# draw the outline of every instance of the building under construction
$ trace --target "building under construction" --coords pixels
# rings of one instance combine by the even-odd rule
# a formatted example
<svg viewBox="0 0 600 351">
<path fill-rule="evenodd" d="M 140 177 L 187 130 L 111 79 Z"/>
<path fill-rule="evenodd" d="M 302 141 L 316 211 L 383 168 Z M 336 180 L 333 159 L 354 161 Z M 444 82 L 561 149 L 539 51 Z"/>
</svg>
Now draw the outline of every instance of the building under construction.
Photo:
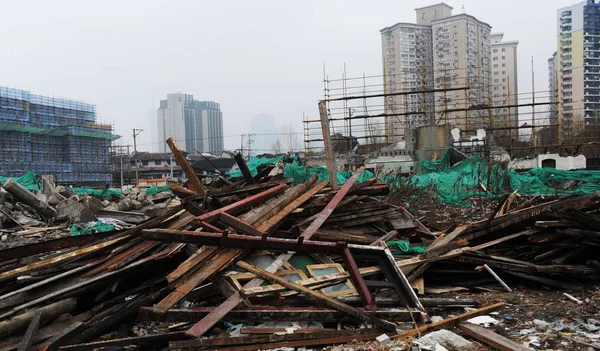
<svg viewBox="0 0 600 351">
<path fill-rule="evenodd" d="M 38 95 L 19 89 L 0 87 L 0 175 L 12 177 L 19 176 L 28 171 L 46 175 L 54 175 L 57 182 L 64 184 L 89 185 L 111 182 L 113 165 L 109 163 L 109 149 L 111 142 L 120 137 L 113 134 L 113 126 L 96 123 L 95 105 L 75 101 Z"/>
</svg>

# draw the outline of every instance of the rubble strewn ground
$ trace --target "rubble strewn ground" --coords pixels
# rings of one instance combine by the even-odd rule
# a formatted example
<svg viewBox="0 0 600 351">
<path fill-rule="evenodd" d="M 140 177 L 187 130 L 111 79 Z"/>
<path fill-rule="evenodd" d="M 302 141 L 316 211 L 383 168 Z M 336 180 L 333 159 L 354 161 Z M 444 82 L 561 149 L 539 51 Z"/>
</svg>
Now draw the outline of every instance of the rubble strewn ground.
<svg viewBox="0 0 600 351">
<path fill-rule="evenodd" d="M 250 350 L 491 350 L 494 343 L 511 350 L 589 350 L 600 346 L 600 265 L 596 251 L 600 243 L 600 193 L 572 196 L 519 196 L 515 191 L 501 196 L 473 196 L 469 206 L 448 206 L 438 199 L 431 188 L 404 188 L 390 195 L 390 187 L 374 179 L 358 182 L 360 170 L 336 191 L 316 175 L 295 187 L 271 166 L 260 168 L 255 176 L 246 171 L 243 159 L 237 158 L 243 177 L 202 179 L 192 173 L 186 188 L 173 186 L 171 191 L 149 195 L 137 188 L 109 199 L 90 194 L 76 195 L 51 183 L 40 193 L 9 185 L 2 194 L 0 264 L 0 350 L 13 350 L 27 340 L 40 348 L 69 350 L 150 349 L 196 350 L 205 349 Z"/>
</svg>

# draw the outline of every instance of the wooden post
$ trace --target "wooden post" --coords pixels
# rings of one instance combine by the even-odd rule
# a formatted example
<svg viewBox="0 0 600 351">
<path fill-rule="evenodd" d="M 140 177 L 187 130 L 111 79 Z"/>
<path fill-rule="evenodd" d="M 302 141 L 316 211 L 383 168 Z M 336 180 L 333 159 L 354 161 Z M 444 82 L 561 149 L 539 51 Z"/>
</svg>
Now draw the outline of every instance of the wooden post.
<svg viewBox="0 0 600 351">
<path fill-rule="evenodd" d="M 188 187 L 195 191 L 200 195 L 203 195 L 205 191 L 198 177 L 190 165 L 181 151 L 176 144 L 173 138 L 169 137 L 166 141 L 174 156 L 177 161 L 182 169 L 188 180 Z"/>
<path fill-rule="evenodd" d="M 248 167 L 246 162 L 243 157 L 241 153 L 236 153 L 234 154 L 234 158 L 243 176 L 246 181 L 247 184 L 256 184 L 256 183 Z"/>
<path fill-rule="evenodd" d="M 71 297 L 40 308 L 39 309 L 30 311 L 16 316 L 11 319 L 0 322 L 0 338 L 3 338 L 7 336 L 20 331 L 26 329 L 35 316 L 39 313 L 41 313 L 41 320 L 46 321 L 54 319 L 62 314 L 67 313 L 75 309 L 77 302 L 75 298 Z"/>
<path fill-rule="evenodd" d="M 319 107 L 320 118 L 322 130 L 324 145 L 325 152 L 327 161 L 327 165 L 330 179 L 330 183 L 333 190 L 337 190 L 338 187 L 336 175 L 336 168 L 335 157 L 330 135 L 329 120 L 325 101 L 320 101 L 318 105 Z"/>
</svg>

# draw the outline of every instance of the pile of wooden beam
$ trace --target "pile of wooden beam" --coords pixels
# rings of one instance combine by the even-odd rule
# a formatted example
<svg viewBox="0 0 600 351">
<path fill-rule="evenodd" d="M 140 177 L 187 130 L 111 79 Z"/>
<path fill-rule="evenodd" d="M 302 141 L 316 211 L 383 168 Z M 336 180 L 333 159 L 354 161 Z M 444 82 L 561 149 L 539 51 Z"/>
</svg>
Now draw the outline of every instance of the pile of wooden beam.
<svg viewBox="0 0 600 351">
<path fill-rule="evenodd" d="M 485 221 L 451 228 L 446 233 L 433 233 L 404 209 L 375 197 L 389 192 L 387 186 L 372 180 L 357 184 L 361 169 L 339 189 L 315 176 L 303 184 L 291 187 L 290 182 L 261 172 L 253 178 L 240 157 L 236 157 L 245 179 L 235 182 L 225 179 L 209 187 L 195 174 L 171 139 L 168 143 L 189 179 L 186 187 L 173 187 L 182 200 L 180 205 L 124 231 L 63 238 L 0 251 L 0 350 L 84 350 L 129 346 L 141 349 L 214 349 L 247 350 L 333 344 L 359 340 L 371 340 L 385 332 L 392 338 L 414 336 L 429 330 L 452 326 L 466 319 L 501 308 L 500 304 L 431 324 L 426 309 L 476 306 L 472 299 L 417 298 L 416 290 L 441 284 L 456 284 L 461 278 L 478 286 L 490 281 L 508 288 L 514 279 L 559 287 L 598 279 L 598 263 L 593 254 L 600 241 L 597 210 L 600 206 L 600 194 L 552 200 L 511 211 L 499 211 Z M 415 257 L 394 256 L 386 242 L 403 239 L 427 249 Z M 151 322 L 164 328 L 123 339 L 123 325 Z M 318 328 L 261 327 L 261 322 L 322 322 Z M 233 324 L 244 324 L 237 337 L 222 331 Z M 475 328 L 462 325 L 468 335 L 479 333 Z M 355 326 L 356 330 L 340 330 L 341 323 Z M 410 330 L 398 330 L 400 323 Z"/>
<path fill-rule="evenodd" d="M 176 332 L 124 340 L 114 340 L 103 343 L 165 346 L 167 342 L 183 342 L 214 333 L 214 327 L 222 328 L 225 322 L 269 321 L 276 320 L 366 323 L 376 328 L 354 338 L 368 338 L 381 331 L 396 332 L 395 321 L 428 322 L 428 315 L 384 242 L 400 233 L 420 228 L 423 236 L 435 237 L 405 210 L 370 197 L 388 191 L 388 187 L 373 180 L 357 184 L 360 171 L 337 190 L 315 176 L 306 183 L 293 187 L 284 179 L 275 180 L 265 177 L 223 186 L 218 190 L 204 185 L 182 158 L 181 162 L 188 178 L 188 188 L 174 188 L 183 197 L 181 205 L 125 231 L 64 238 L 3 250 L 0 265 L 0 350 L 16 349 L 19 344 L 35 345 L 39 349 L 90 349 L 87 344 L 131 321 L 161 321 L 180 324 Z M 278 339 L 262 338 L 264 342 L 341 338 L 349 332 L 324 330 L 318 334 L 301 333 Z M 385 309 L 376 305 L 377 291 L 390 292 Z M 230 345 L 221 339 L 205 345 Z M 175 156 L 179 155 L 177 147 L 171 143 Z M 230 346 L 240 343 L 232 340 Z"/>
</svg>

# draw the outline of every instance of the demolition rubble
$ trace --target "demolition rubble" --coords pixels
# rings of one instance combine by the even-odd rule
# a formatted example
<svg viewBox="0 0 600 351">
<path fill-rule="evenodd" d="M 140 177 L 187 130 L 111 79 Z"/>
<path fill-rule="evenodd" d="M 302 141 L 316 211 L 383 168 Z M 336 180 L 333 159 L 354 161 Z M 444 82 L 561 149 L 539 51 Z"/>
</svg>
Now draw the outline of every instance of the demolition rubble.
<svg viewBox="0 0 600 351">
<path fill-rule="evenodd" d="M 242 176 L 238 178 L 197 176 L 172 141 L 170 146 L 186 174 L 188 185 L 150 194 L 137 189 L 108 198 L 88 193 L 80 195 L 46 181 L 41 192 L 31 191 L 11 180 L 4 181 L 0 204 L 2 243 L 0 258 L 0 350 L 208 350 L 307 349 L 364 350 L 586 350 L 600 347 L 600 304 L 598 248 L 600 244 L 600 192 L 524 196 L 516 190 L 485 199 L 480 188 L 469 200 L 486 207 L 475 220 L 468 206 L 445 206 L 432 190 L 414 193 L 368 176 L 360 168 L 336 189 L 316 173 L 298 184 L 277 170 L 281 165 L 264 166 L 254 175 L 241 157 L 236 157 Z M 452 213 L 448 215 L 428 216 L 431 211 Z"/>
</svg>

